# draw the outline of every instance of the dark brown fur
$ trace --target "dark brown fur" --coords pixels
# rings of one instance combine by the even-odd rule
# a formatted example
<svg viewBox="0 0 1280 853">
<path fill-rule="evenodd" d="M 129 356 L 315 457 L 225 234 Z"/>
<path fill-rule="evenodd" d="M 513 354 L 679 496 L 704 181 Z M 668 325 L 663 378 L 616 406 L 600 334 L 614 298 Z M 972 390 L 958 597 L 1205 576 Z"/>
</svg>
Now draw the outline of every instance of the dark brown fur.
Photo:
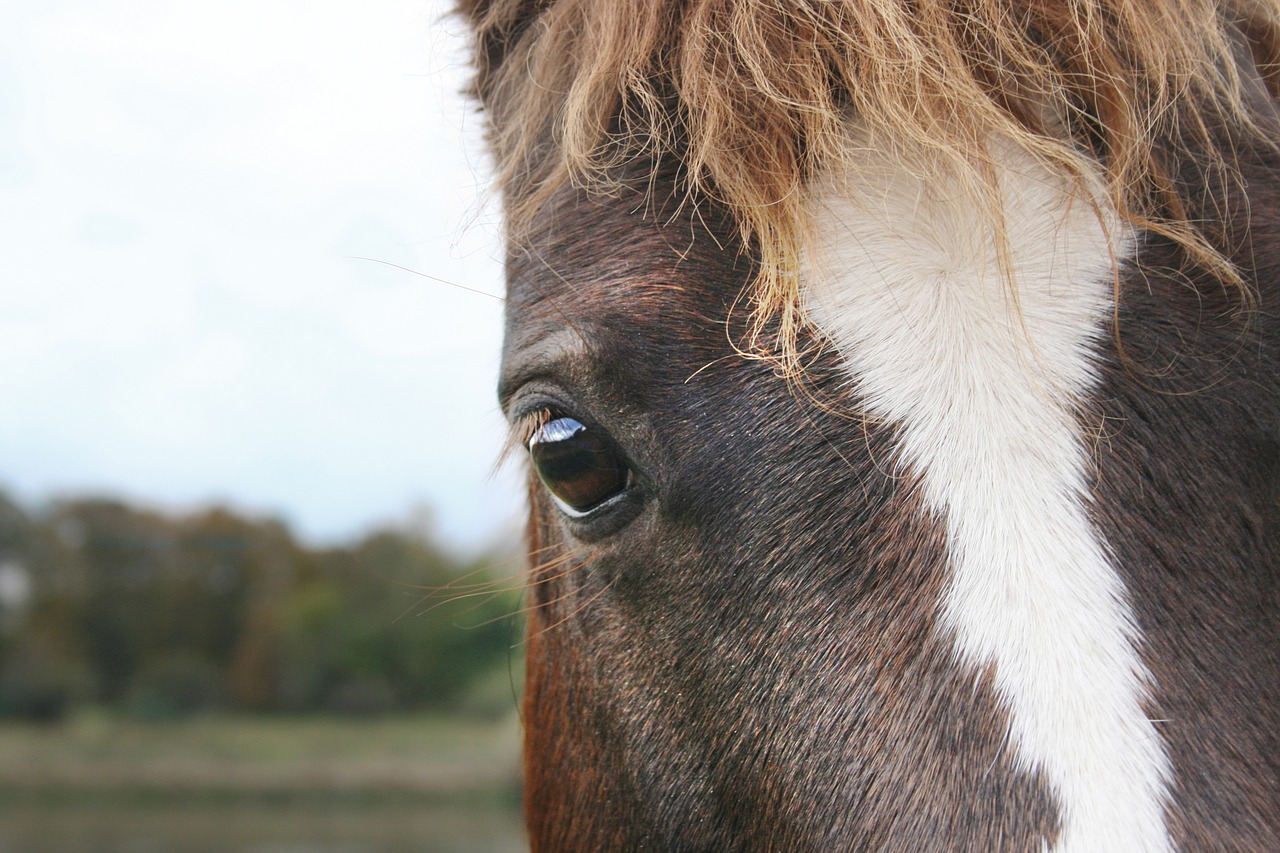
<svg viewBox="0 0 1280 853">
<path fill-rule="evenodd" d="M 1106 424 L 1095 461 L 1098 527 L 1112 548 L 1134 604 L 1156 690 L 1150 713 L 1169 747 L 1176 772 L 1170 826 L 1183 851 L 1280 851 L 1280 525 L 1280 207 L 1280 188 L 1274 158 L 1240 150 L 1240 171 L 1252 194 L 1214 206 L 1236 212 L 1223 226 L 1250 278 L 1259 282 L 1262 303 L 1247 325 L 1240 323 L 1229 296 L 1207 276 L 1175 272 L 1186 263 L 1169 243 L 1152 238 L 1127 277 L 1118 321 L 1127 361 L 1112 353 L 1095 399 Z"/>
<path fill-rule="evenodd" d="M 1057 834 L 1060 815 L 1045 780 L 1016 766 L 991 674 L 959 665 L 936 614 L 948 568 L 941 524 L 923 506 L 917 482 L 897 464 L 893 430 L 866 418 L 857 390 L 802 324 L 798 351 L 812 354 L 801 378 L 738 350 L 754 323 L 740 300 L 756 279 L 761 255 L 729 208 L 704 195 L 688 196 L 682 165 L 669 155 L 617 170 L 608 195 L 561 183 L 541 201 L 535 220 L 509 250 L 507 331 L 502 400 L 512 420 L 550 409 L 569 413 L 614 441 L 637 475 L 635 492 L 605 519 L 578 521 L 560 515 L 538 483 L 531 483 L 530 545 L 547 566 L 531 576 L 526 701 L 526 813 L 534 850 L 707 850 L 1038 851 Z M 1095 521 L 1132 600 L 1144 661 L 1156 682 L 1150 707 L 1175 768 L 1168 825 L 1181 850 L 1280 851 L 1280 248 L 1280 161 L 1273 148 L 1217 127 L 1215 158 L 1170 139 L 1164 154 L 1188 216 L 1258 298 L 1252 312 L 1183 241 L 1147 232 L 1134 262 L 1121 268 L 1116 328 L 1099 356 L 1101 380 L 1084 421 L 1100 431 L 1092 452 Z M 487 43 L 479 62 L 490 73 L 541 2 Z"/>
<path fill-rule="evenodd" d="M 1053 836 L 1055 816 L 1038 781 L 1013 771 L 989 683 L 953 667 L 951 651 L 935 634 L 934 613 L 944 569 L 940 531 L 922 515 L 912 484 L 896 480 L 890 438 L 883 429 L 814 407 L 766 364 L 738 357 L 721 322 L 751 270 L 731 247 L 732 232 L 713 234 L 685 218 L 659 226 L 631 212 L 637 201 L 602 202 L 568 195 L 547 214 L 549 233 L 538 254 L 517 253 L 510 267 L 509 364 L 570 323 L 591 353 L 525 379 L 508 406 L 519 408 L 523 394 L 573 407 L 627 446 L 654 497 L 626 527 L 594 542 L 590 532 L 569 538 L 543 494 L 534 489 L 533 544 L 577 553 L 573 574 L 532 586 L 526 722 L 526 808 L 535 848 L 547 850 L 920 850 L 921 839 L 936 839 L 936 850 L 991 850 Z M 818 392 L 843 411 L 854 411 L 853 389 L 840 389 L 831 364 L 813 367 Z"/>
</svg>

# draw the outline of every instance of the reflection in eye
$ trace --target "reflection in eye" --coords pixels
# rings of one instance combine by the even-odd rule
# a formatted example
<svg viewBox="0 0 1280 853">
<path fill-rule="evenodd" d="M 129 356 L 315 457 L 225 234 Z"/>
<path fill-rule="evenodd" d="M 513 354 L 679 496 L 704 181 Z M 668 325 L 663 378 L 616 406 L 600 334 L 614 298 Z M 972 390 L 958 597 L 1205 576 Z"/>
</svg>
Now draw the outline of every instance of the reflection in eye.
<svg viewBox="0 0 1280 853">
<path fill-rule="evenodd" d="M 601 437 L 573 418 L 562 416 L 548 421 L 538 428 L 528 443 L 533 465 L 539 477 L 564 511 L 571 516 L 580 517 L 623 491 L 629 483 L 629 470 L 622 458 L 608 447 Z"/>
</svg>

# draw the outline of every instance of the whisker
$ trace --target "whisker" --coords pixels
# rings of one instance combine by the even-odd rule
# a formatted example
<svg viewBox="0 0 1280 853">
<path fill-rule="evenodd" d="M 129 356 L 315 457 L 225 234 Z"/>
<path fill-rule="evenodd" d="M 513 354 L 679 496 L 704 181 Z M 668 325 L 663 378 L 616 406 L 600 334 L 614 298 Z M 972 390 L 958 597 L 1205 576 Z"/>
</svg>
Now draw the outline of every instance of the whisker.
<svg viewBox="0 0 1280 853">
<path fill-rule="evenodd" d="M 395 582 L 407 589 L 431 594 L 459 589 L 467 589 L 478 588 L 504 579 L 500 578 L 477 582 L 472 584 L 458 585 L 458 582 L 488 572 L 492 572 L 495 568 L 526 559 L 553 549 L 558 545 L 551 545 L 494 563 L 488 563 L 456 577 L 443 585 L 437 586 L 410 584 L 406 582 Z"/>
<path fill-rule="evenodd" d="M 590 560 L 563 572 L 533 579 L 536 574 L 566 563 L 576 555 L 572 552 L 568 552 L 533 567 L 526 573 L 519 577 L 479 582 L 461 587 L 446 586 L 433 588 L 419 588 L 428 590 L 428 594 L 420 598 L 393 620 L 398 621 L 430 601 L 437 593 L 450 592 L 459 593 L 434 602 L 414 614 L 420 617 L 441 607 L 472 598 L 488 595 L 487 599 L 462 612 L 471 612 L 485 603 L 503 594 L 531 588 L 566 577 L 590 564 Z M 544 552 L 558 546 L 548 546 L 539 550 Z"/>
<path fill-rule="evenodd" d="M 566 571 L 530 584 L 526 589 L 530 589 L 540 584 L 571 575 L 578 571 L 589 567 L 600 556 L 599 551 L 592 553 L 590 557 Z M 552 606 L 572 596 L 574 591 L 571 587 L 559 596 L 524 608 L 519 612 L 523 615 L 529 615 L 541 608 Z"/>
<path fill-rule="evenodd" d="M 389 266 L 429 280 L 438 283 L 471 293 L 504 302 L 506 301 L 506 297 L 463 285 L 392 262 L 380 259 L 361 256 L 347 256 L 353 260 L 360 260 Z"/>
<path fill-rule="evenodd" d="M 540 636 L 561 625 L 571 619 L 587 607 L 591 605 L 610 589 L 620 576 L 616 576 L 598 591 L 579 606 L 560 620 L 553 624 L 537 632 L 530 637 Z"/>
</svg>

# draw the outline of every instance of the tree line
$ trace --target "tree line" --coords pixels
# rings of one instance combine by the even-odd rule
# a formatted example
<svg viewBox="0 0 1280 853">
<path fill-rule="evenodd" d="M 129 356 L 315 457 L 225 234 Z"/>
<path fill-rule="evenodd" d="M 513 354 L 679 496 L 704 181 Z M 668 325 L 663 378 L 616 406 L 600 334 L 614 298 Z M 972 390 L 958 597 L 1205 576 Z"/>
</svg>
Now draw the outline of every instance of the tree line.
<svg viewBox="0 0 1280 853">
<path fill-rule="evenodd" d="M 453 557 L 421 531 L 383 529 L 342 547 L 306 548 L 278 521 L 249 518 L 225 508 L 171 516 L 110 499 L 63 500 L 35 512 L 0 494 L 0 716 L 56 719 L 78 704 L 106 705 L 143 717 L 162 718 L 208 710 L 359 713 L 458 708 L 482 686 L 518 669 L 518 580 L 488 572 L 485 561 L 469 564 Z M 509 688 L 497 704 L 513 705 Z"/>
</svg>

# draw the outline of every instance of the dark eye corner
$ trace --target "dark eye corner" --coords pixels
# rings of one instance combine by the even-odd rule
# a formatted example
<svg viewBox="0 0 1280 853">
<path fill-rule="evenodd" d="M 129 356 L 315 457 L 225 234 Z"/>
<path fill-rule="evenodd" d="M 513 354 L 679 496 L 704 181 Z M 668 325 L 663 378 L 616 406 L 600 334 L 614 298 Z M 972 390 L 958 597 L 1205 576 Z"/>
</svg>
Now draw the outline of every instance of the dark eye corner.
<svg viewBox="0 0 1280 853">
<path fill-rule="evenodd" d="M 544 408 L 520 419 L 516 426 L 516 435 L 528 450 L 534 470 L 563 514 L 574 519 L 585 519 L 619 502 L 635 482 L 634 474 L 627 460 L 604 431 L 575 417 L 550 408 Z"/>
</svg>

